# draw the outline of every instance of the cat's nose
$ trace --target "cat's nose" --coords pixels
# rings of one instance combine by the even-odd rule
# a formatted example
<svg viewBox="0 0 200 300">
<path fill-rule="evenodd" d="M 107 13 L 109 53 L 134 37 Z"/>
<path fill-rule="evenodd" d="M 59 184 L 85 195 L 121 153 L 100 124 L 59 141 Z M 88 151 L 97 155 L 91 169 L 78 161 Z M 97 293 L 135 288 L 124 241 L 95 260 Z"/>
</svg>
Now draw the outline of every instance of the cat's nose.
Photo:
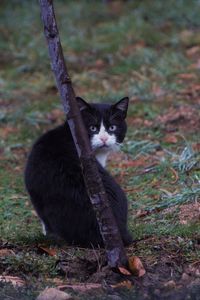
<svg viewBox="0 0 200 300">
<path fill-rule="evenodd" d="M 104 143 L 107 143 L 105 142 L 109 139 L 108 138 L 107 136 L 103 136 L 99 138 L 101 139 L 100 140 Z"/>
</svg>

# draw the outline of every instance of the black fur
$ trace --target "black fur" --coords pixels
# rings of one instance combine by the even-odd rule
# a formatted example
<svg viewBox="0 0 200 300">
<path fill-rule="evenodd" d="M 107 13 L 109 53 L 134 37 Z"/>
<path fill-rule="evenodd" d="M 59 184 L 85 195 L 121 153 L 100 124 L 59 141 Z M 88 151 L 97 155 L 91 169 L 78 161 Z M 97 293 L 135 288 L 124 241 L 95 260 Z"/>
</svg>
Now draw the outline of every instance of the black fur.
<svg viewBox="0 0 200 300">
<path fill-rule="evenodd" d="M 83 246 L 103 246 L 103 242 L 93 210 L 85 188 L 79 161 L 68 125 L 66 121 L 64 124 L 46 133 L 39 138 L 34 145 L 28 159 L 25 171 L 25 184 L 31 200 L 40 219 L 44 222 L 47 233 L 60 237 L 65 239 L 67 243 Z M 131 238 L 127 230 L 127 200 L 125 194 L 109 173 L 98 163 L 98 167 L 114 214 L 125 246 L 131 243 Z M 90 126 L 95 123 L 96 126 L 100 126 L 100 120 L 102 116 L 107 127 L 111 124 L 118 124 L 119 128 L 117 134 L 119 143 L 123 141 L 126 130 L 126 125 L 124 120 L 126 112 L 121 110 L 115 106 L 99 104 L 95 104 L 80 108 L 90 138 L 91 137 Z M 112 121 L 109 121 L 114 114 L 116 115 Z M 79 104 L 82 101 L 79 97 Z"/>
</svg>

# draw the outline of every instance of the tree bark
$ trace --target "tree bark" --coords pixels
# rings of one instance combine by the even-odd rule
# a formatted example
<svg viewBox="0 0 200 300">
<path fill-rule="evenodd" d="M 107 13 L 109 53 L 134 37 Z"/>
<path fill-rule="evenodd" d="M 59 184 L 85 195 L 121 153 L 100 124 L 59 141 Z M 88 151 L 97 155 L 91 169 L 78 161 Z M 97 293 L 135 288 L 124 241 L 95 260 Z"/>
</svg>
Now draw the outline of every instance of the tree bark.
<svg viewBox="0 0 200 300">
<path fill-rule="evenodd" d="M 127 259 L 125 251 L 119 231 L 111 209 L 107 197 L 97 166 L 96 161 L 91 149 L 88 136 L 81 115 L 75 96 L 75 93 L 67 69 L 64 59 L 61 43 L 60 42 L 59 33 L 56 22 L 53 4 L 53 0 L 39 0 L 44 30 L 48 46 L 51 64 L 57 84 L 58 89 L 60 94 L 63 106 L 76 148 L 81 164 L 85 183 L 89 197 L 94 209 L 106 250 L 108 264 L 112 268 L 116 268 L 127 264 Z"/>
</svg>

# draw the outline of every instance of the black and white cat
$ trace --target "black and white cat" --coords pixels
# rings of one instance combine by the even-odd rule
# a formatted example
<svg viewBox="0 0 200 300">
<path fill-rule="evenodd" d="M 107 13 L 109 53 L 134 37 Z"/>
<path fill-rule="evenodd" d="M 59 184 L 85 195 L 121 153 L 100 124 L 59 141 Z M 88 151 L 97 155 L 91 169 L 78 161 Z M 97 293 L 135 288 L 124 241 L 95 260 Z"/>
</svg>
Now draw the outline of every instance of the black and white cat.
<svg viewBox="0 0 200 300">
<path fill-rule="evenodd" d="M 95 215 L 86 190 L 82 175 L 81 167 L 68 124 L 66 123 L 54 129 L 49 131 L 40 137 L 33 146 L 32 150 L 29 155 L 25 171 L 25 184 L 35 209 L 43 225 L 43 233 L 63 238 L 67 243 L 82 246 L 103 246 L 102 238 L 98 226 Z M 87 130 L 91 145 L 97 159 L 98 168 L 112 209 L 123 241 L 125 245 L 130 244 L 132 240 L 127 228 L 127 200 L 125 194 L 109 173 L 105 169 L 107 156 L 110 151 L 114 150 L 123 142 L 127 127 L 125 122 L 128 106 L 128 97 L 122 99 L 114 105 L 106 104 L 89 104 L 81 98 L 77 97 L 78 102 L 85 126 Z"/>
</svg>

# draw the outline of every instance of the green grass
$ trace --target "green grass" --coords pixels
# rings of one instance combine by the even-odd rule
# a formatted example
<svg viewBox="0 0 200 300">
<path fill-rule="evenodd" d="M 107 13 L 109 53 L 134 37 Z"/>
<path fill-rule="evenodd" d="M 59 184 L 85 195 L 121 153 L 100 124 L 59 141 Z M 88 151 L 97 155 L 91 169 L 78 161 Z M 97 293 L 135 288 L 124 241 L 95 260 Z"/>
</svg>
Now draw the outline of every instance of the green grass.
<svg viewBox="0 0 200 300">
<path fill-rule="evenodd" d="M 131 100 L 128 116 L 129 127 L 126 140 L 122 150 L 127 156 L 129 162 L 143 161 L 140 165 L 117 166 L 112 161 L 108 168 L 127 192 L 129 203 L 129 226 L 135 239 L 142 240 L 129 250 L 133 252 L 140 250 L 144 260 L 156 254 L 156 250 L 141 241 L 146 238 L 155 237 L 155 242 L 160 239 L 167 243 L 169 238 L 172 242 L 177 237 L 182 237 L 185 249 L 183 256 L 189 261 L 199 260 L 199 252 L 188 246 L 188 239 L 195 243 L 199 230 L 199 222 L 195 219 L 183 225 L 179 221 L 180 207 L 184 204 L 191 205 L 199 201 L 199 154 L 198 150 L 199 134 L 197 125 L 190 128 L 190 120 L 186 120 L 188 127 L 181 127 L 181 119 L 174 123 L 174 133 L 167 128 L 168 123 L 158 123 L 157 117 L 166 113 L 171 106 L 178 110 L 183 104 L 198 111 L 198 91 L 194 90 L 200 79 L 198 64 L 199 31 L 200 25 L 198 1 L 158 1 L 129 1 L 122 3 L 117 11 L 102 1 L 56 1 L 56 3 L 56 14 L 60 30 L 61 39 L 67 63 L 77 94 L 84 98 L 94 102 L 114 102 L 128 94 Z M 38 243 L 49 246 L 53 243 L 42 236 L 40 224 L 34 213 L 23 184 L 23 172 L 28 152 L 34 140 L 43 132 L 59 124 L 62 117 L 56 117 L 53 122 L 50 116 L 56 108 L 61 110 L 59 96 L 56 92 L 54 79 L 52 74 L 37 2 L 12 0 L 3 2 L 0 6 L 0 88 L 1 103 L 0 126 L 0 245 L 10 245 L 18 249 L 14 257 L 0 257 L 2 269 L 12 275 L 24 275 L 29 283 L 38 291 L 48 284 L 46 278 L 59 276 L 55 267 L 56 258 L 38 253 Z M 176 134 L 178 138 L 175 143 L 166 140 L 166 136 Z M 193 74 L 194 79 L 180 79 L 179 74 Z M 148 211 L 147 215 L 136 217 L 139 210 Z M 188 51 L 197 47 L 197 54 L 188 55 Z M 74 257 L 78 257 L 79 250 L 74 249 Z M 23 291 L 25 300 L 28 292 Z M 174 209 L 168 211 L 169 206 Z"/>
</svg>

